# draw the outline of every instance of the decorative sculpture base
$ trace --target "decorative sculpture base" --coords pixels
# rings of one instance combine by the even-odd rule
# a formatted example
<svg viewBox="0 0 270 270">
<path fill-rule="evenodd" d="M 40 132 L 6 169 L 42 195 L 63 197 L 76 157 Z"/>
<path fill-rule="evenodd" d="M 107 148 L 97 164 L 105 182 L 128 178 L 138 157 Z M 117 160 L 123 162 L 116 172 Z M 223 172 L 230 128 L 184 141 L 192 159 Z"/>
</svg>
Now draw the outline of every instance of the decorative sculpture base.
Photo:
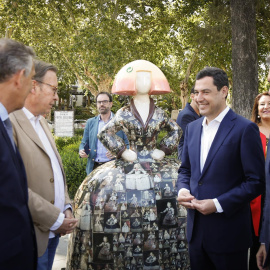
<svg viewBox="0 0 270 270">
<path fill-rule="evenodd" d="M 71 236 L 68 249 L 67 269 L 71 270 L 106 269 L 168 269 L 185 270 L 190 269 L 187 242 L 185 237 L 186 223 L 186 209 L 177 205 L 175 183 L 177 179 L 179 164 L 178 160 L 165 158 L 161 161 L 156 161 L 146 154 L 143 158 L 132 163 L 121 160 L 111 161 L 99 167 L 86 177 L 78 190 L 74 200 L 75 217 L 79 219 L 78 227 Z"/>
</svg>

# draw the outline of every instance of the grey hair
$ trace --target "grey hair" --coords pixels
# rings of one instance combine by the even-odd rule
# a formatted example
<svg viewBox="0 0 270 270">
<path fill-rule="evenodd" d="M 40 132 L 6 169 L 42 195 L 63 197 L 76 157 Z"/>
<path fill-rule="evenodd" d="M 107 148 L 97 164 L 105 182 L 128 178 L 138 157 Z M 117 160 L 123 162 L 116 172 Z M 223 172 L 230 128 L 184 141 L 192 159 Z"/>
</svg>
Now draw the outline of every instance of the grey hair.
<svg viewBox="0 0 270 270">
<path fill-rule="evenodd" d="M 57 67 L 56 67 L 53 65 L 40 60 L 36 60 L 34 61 L 35 67 L 35 75 L 33 76 L 33 80 L 42 81 L 44 77 L 47 72 L 48 71 L 52 71 L 56 73 L 58 72 Z"/>
<path fill-rule="evenodd" d="M 13 75 L 19 71 L 25 69 L 24 75 L 27 76 L 30 74 L 33 64 L 33 58 L 35 57 L 35 53 L 32 48 L 12 39 L 4 38 L 0 38 L 0 83 L 5 81 L 9 79 Z"/>
</svg>

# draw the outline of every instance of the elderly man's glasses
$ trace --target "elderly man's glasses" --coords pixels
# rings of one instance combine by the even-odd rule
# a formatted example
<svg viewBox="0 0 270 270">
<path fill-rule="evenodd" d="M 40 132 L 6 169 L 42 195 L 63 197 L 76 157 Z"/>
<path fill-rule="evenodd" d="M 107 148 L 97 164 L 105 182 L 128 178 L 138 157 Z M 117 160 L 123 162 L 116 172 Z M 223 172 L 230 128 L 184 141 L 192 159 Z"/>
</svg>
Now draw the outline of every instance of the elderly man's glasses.
<svg viewBox="0 0 270 270">
<path fill-rule="evenodd" d="M 37 80 L 34 81 L 38 81 L 36 82 L 43 84 L 50 86 L 54 93 L 54 96 L 55 94 L 56 96 L 58 89 L 57 87 L 47 83 Z"/>
<path fill-rule="evenodd" d="M 111 101 L 107 100 L 102 100 L 104 101 L 97 101 L 96 103 L 100 105 L 102 104 L 106 105 Z"/>
</svg>

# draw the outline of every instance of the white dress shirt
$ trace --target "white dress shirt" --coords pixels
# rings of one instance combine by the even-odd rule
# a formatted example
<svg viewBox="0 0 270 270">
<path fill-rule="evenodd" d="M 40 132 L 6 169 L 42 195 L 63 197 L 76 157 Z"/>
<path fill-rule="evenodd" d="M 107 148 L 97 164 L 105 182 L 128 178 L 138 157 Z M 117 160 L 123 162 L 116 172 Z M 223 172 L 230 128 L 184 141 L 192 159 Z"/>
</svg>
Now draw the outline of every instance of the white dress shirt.
<svg viewBox="0 0 270 270">
<path fill-rule="evenodd" d="M 29 120 L 41 141 L 50 159 L 54 177 L 54 184 L 55 194 L 54 205 L 61 210 L 57 220 L 50 229 L 49 238 L 52 238 L 56 235 L 52 231 L 58 229 L 62 224 L 64 220 L 65 216 L 63 213 L 66 209 L 71 208 L 69 204 L 65 206 L 65 192 L 64 179 L 61 167 L 58 160 L 56 155 L 46 134 L 40 123 L 41 116 L 35 116 L 28 110 L 24 106 L 23 110 L 26 116 Z"/>
<path fill-rule="evenodd" d="M 208 124 L 206 122 L 206 116 L 204 119 L 202 123 L 203 128 L 202 131 L 201 136 L 201 140 L 200 169 L 202 173 L 202 171 L 210 149 L 217 132 L 221 122 L 230 109 L 227 105 L 226 108 L 213 120 Z M 218 213 L 224 212 L 220 204 L 216 198 L 213 199 L 213 200 L 216 207 Z"/>
</svg>

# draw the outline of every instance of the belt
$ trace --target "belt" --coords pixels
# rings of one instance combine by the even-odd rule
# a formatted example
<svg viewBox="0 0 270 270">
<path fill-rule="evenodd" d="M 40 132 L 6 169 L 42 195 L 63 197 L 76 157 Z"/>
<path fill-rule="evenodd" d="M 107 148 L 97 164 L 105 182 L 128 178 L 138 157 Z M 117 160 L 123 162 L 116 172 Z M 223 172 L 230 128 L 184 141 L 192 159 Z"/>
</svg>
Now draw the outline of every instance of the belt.
<svg viewBox="0 0 270 270">
<path fill-rule="evenodd" d="M 94 165 L 99 166 L 105 164 L 107 162 L 96 162 L 95 160 Z"/>
</svg>

